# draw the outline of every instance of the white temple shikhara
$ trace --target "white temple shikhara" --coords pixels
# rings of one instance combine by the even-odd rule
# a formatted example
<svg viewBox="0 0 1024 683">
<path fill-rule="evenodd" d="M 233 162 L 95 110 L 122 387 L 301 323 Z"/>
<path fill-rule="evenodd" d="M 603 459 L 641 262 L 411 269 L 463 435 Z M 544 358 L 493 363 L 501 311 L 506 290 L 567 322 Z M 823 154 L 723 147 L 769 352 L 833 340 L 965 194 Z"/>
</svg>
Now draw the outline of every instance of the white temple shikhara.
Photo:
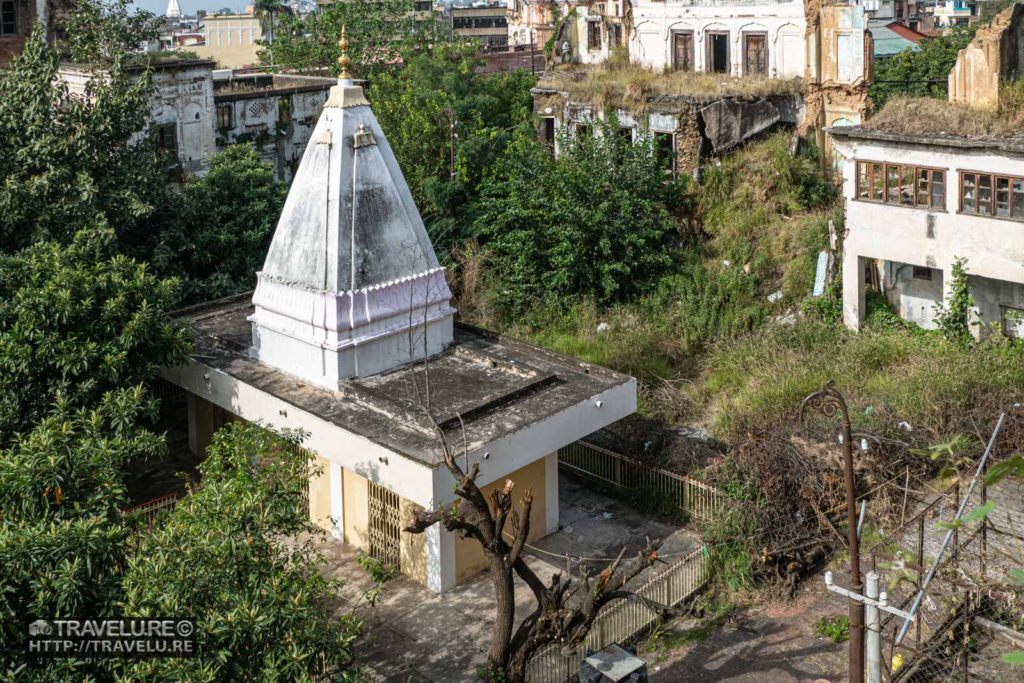
<svg viewBox="0 0 1024 683">
<path fill-rule="evenodd" d="M 182 17 L 182 12 L 178 2 L 178 0 L 169 0 L 165 15 L 168 18 L 177 19 Z"/>
<path fill-rule="evenodd" d="M 449 589 L 487 566 L 475 540 L 461 540 L 436 525 L 420 536 L 401 531 L 417 509 L 434 509 L 454 501 L 454 483 L 443 463 L 436 428 L 460 451 L 460 465 L 480 464 L 478 483 L 485 492 L 511 478 L 520 493 L 532 488 L 531 540 L 558 530 L 557 450 L 635 411 L 637 386 L 631 377 L 454 322 L 451 292 L 397 161 L 361 87 L 350 78 L 343 35 L 342 77 L 330 94 L 296 174 L 253 294 L 218 301 L 184 311 L 196 334 L 196 351 L 187 366 L 163 369 L 162 376 L 188 393 L 189 448 L 202 454 L 214 430 L 231 418 L 306 431 L 305 447 L 314 452 L 323 474 L 310 479 L 310 516 L 336 538 L 360 547 L 438 592 Z"/>
</svg>

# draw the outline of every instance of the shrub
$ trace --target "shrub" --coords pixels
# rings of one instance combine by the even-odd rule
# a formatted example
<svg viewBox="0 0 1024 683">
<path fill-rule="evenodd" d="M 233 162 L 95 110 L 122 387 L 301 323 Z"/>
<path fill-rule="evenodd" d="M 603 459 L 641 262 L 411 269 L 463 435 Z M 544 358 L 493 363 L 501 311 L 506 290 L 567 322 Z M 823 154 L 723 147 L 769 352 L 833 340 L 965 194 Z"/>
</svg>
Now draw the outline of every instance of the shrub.
<svg viewBox="0 0 1024 683">
<path fill-rule="evenodd" d="M 814 624 L 814 633 L 820 637 L 830 639 L 832 642 L 837 644 L 845 642 L 849 639 L 850 631 L 849 617 L 844 615 L 829 617 L 823 617 Z"/>
</svg>

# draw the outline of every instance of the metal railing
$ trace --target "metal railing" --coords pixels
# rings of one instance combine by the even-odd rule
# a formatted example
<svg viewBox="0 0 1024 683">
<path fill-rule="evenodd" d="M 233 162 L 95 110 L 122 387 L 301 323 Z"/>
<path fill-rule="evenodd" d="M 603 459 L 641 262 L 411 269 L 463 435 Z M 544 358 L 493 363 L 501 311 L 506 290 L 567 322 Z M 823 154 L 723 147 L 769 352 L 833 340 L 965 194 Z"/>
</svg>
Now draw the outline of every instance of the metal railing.
<svg viewBox="0 0 1024 683">
<path fill-rule="evenodd" d="M 121 510 L 122 516 L 137 516 L 148 528 L 152 528 L 158 517 L 163 513 L 173 510 L 177 503 L 179 498 L 178 493 L 172 492 L 131 507 L 125 508 Z"/>
<path fill-rule="evenodd" d="M 559 465 L 569 471 L 619 489 L 665 497 L 688 515 L 709 521 L 726 502 L 725 495 L 715 487 L 688 476 L 651 466 L 615 452 L 585 441 L 578 441 L 558 451 Z"/>
<path fill-rule="evenodd" d="M 564 683 L 577 674 L 586 653 L 600 650 L 612 644 L 627 641 L 651 626 L 659 616 L 640 600 L 623 599 L 613 603 L 597 615 L 584 642 L 568 656 L 563 653 L 563 645 L 553 644 L 540 651 L 531 659 L 527 669 L 527 680 L 531 683 Z M 652 602 L 672 606 L 677 605 L 697 592 L 708 579 L 708 551 L 702 546 L 642 584 L 634 593 Z"/>
</svg>

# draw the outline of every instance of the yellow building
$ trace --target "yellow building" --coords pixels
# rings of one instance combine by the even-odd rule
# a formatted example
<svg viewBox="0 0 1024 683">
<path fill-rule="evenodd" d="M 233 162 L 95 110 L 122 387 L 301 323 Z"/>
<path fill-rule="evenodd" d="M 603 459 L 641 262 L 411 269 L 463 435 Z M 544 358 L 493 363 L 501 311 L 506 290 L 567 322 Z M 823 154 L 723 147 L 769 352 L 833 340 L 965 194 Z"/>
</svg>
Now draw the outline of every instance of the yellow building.
<svg viewBox="0 0 1024 683">
<path fill-rule="evenodd" d="M 204 44 L 189 47 L 190 51 L 197 53 L 200 57 L 215 60 L 220 68 L 240 68 L 254 65 L 258 63 L 257 52 L 260 46 L 256 43 L 263 38 L 260 23 L 253 14 L 242 14 L 240 15 L 205 15 L 200 31 L 204 34 Z"/>
<path fill-rule="evenodd" d="M 196 335 L 196 350 L 189 364 L 160 373 L 188 394 L 190 449 L 200 454 L 216 428 L 232 417 L 309 433 L 303 445 L 315 453 L 324 473 L 309 483 L 310 514 L 327 532 L 393 565 L 433 590 L 446 591 L 484 568 L 484 558 L 475 541 L 462 541 L 436 524 L 419 536 L 403 531 L 415 511 L 443 509 L 455 501 L 455 482 L 444 464 L 437 429 L 457 448 L 462 467 L 480 466 L 477 482 L 486 492 L 513 479 L 517 497 L 532 489 L 531 539 L 558 530 L 557 450 L 636 411 L 636 384 L 634 378 L 475 328 L 455 324 L 450 290 L 397 160 L 360 87 L 344 78 L 331 90 L 296 173 L 254 293 L 190 309 L 187 314 Z"/>
</svg>

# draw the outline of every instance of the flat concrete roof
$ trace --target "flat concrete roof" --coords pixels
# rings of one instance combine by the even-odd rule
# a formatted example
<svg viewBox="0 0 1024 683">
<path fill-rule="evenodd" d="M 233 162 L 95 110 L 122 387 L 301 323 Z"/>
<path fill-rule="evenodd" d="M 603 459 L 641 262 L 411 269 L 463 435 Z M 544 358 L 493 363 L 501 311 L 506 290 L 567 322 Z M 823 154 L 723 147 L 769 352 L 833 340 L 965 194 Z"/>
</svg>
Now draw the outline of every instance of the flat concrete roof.
<svg viewBox="0 0 1024 683">
<path fill-rule="evenodd" d="M 985 149 L 1016 153 L 1024 153 L 1024 135 L 1018 134 L 1000 137 L 973 137 L 961 136 L 945 133 L 936 133 L 927 135 L 898 133 L 868 129 L 862 126 L 841 126 L 824 129 L 833 137 L 885 142 L 892 142 L 930 146 L 942 146 L 961 149 Z"/>
<path fill-rule="evenodd" d="M 543 421 L 611 389 L 633 384 L 633 377 L 470 326 L 456 324 L 453 345 L 424 365 L 421 361 L 378 375 L 339 382 L 339 391 L 326 390 L 249 357 L 252 340 L 251 324 L 247 319 L 253 312 L 251 293 L 183 310 L 177 317 L 191 322 L 197 340 L 192 362 L 221 372 L 399 454 L 433 467 L 443 462 L 434 428 L 422 409 L 429 393 L 430 412 L 453 444 L 461 453 L 464 434 L 468 452 Z"/>
</svg>

